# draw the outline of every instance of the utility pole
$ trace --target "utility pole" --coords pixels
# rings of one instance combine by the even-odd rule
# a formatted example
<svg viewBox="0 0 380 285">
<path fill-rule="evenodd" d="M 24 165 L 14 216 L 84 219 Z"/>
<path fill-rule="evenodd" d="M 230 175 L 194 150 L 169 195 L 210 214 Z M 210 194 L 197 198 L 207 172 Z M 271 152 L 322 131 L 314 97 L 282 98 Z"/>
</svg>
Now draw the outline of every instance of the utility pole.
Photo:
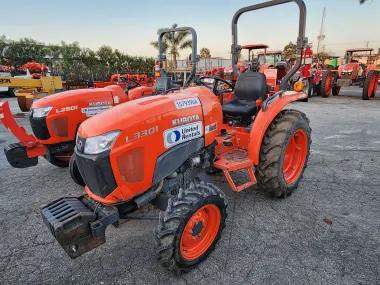
<svg viewBox="0 0 380 285">
<path fill-rule="evenodd" d="M 324 31 L 325 25 L 325 21 L 326 9 L 324 6 L 322 20 L 320 30 L 320 32 L 317 38 L 318 39 L 317 52 L 318 53 L 320 52 L 320 48 L 321 48 L 323 52 L 325 47 L 323 44 L 323 40 L 325 39 Z"/>
</svg>

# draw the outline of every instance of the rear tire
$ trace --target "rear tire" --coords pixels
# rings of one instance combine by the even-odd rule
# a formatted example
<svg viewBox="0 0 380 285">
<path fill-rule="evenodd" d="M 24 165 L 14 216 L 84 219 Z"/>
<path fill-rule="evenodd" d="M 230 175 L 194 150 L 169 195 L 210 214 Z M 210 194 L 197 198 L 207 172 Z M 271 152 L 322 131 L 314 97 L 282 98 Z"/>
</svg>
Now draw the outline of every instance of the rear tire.
<svg viewBox="0 0 380 285">
<path fill-rule="evenodd" d="M 311 135 L 311 129 L 309 125 L 309 121 L 305 114 L 296 110 L 282 110 L 273 121 L 266 131 L 260 150 L 260 162 L 256 169 L 256 176 L 258 184 L 267 196 L 272 197 L 280 197 L 284 198 L 290 195 L 298 186 L 304 171 L 307 166 L 307 161 L 310 153 Z"/>
<path fill-rule="evenodd" d="M 79 185 L 84 187 L 86 185 L 79 171 L 76 161 L 76 156 L 74 152 L 70 159 L 69 164 L 69 169 L 71 177 L 75 183 Z"/>
<path fill-rule="evenodd" d="M 189 270 L 205 259 L 209 253 L 213 251 L 217 242 L 221 236 L 221 232 L 225 226 L 227 204 L 224 192 L 213 184 L 200 182 L 202 183 L 198 184 L 190 183 L 188 189 L 184 190 L 181 188 L 177 196 L 169 199 L 167 209 L 159 213 L 159 224 L 155 232 L 156 244 L 156 249 L 158 260 L 164 267 L 177 273 Z"/>
<path fill-rule="evenodd" d="M 328 70 L 323 73 L 321 82 L 320 87 L 320 93 L 323 98 L 325 98 L 329 97 L 331 93 L 333 77 L 331 71 Z"/>
<path fill-rule="evenodd" d="M 374 96 L 374 92 L 377 88 L 378 81 L 375 79 L 379 78 L 377 76 L 377 72 L 374 70 L 370 70 L 368 73 L 368 74 L 364 81 L 363 88 L 362 96 L 362 100 L 370 100 L 368 99 Z"/>
</svg>

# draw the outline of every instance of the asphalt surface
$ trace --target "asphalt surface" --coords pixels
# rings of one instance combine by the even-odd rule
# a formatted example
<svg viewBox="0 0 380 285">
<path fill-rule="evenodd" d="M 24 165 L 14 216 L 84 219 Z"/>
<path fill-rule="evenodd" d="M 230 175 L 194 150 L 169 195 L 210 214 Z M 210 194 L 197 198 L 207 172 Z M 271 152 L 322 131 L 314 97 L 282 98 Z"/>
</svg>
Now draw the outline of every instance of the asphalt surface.
<svg viewBox="0 0 380 285">
<path fill-rule="evenodd" d="M 62 196 L 83 194 L 83 189 L 72 182 L 67 169 L 59 169 L 41 159 L 36 167 L 28 169 L 15 169 L 10 167 L 1 150 L 0 155 L 0 284 L 219 284 L 380 284 L 380 95 L 369 101 L 361 101 L 359 89 L 351 88 L 342 91 L 342 96 L 326 98 L 314 97 L 308 102 L 290 106 L 306 113 L 311 121 L 313 142 L 309 163 L 299 187 L 292 196 L 284 200 L 267 199 L 256 189 L 249 189 L 240 193 L 232 193 L 223 176 L 216 176 L 214 182 L 225 191 L 229 203 L 227 225 L 215 250 L 203 263 L 189 273 L 177 276 L 162 268 L 155 259 L 153 229 L 157 226 L 155 221 L 129 221 L 121 225 L 119 229 L 107 228 L 107 243 L 75 260 L 71 260 L 55 241 L 40 218 L 39 206 Z M 0 148 L 16 139 L 0 124 Z M 28 119 L 16 120 L 28 129 Z M 238 174 L 238 181 L 243 182 L 247 177 L 243 174 Z"/>
</svg>

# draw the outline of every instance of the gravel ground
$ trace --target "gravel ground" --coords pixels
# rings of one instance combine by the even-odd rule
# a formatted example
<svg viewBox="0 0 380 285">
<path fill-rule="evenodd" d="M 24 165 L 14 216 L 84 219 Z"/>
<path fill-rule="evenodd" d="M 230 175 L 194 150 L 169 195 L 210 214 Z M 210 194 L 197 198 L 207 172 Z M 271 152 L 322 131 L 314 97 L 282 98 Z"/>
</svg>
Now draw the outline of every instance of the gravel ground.
<svg viewBox="0 0 380 285">
<path fill-rule="evenodd" d="M 226 192 L 229 203 L 227 225 L 215 250 L 206 261 L 187 274 L 176 276 L 164 269 L 156 262 L 152 229 L 157 225 L 155 221 L 129 221 L 121 225 L 119 229 L 107 228 L 107 243 L 75 260 L 71 260 L 55 241 L 40 217 L 39 206 L 64 195 L 81 195 L 84 190 L 72 181 L 67 170 L 56 168 L 41 158 L 38 166 L 28 169 L 15 169 L 10 167 L 1 150 L 0 159 L 0 284 L 7 284 L 228 284 L 380 284 L 380 127 L 380 96 L 369 101 L 361 101 L 358 88 L 343 89 L 342 96 L 324 99 L 319 97 L 312 98 L 308 104 L 301 103 L 291 106 L 306 113 L 311 120 L 313 142 L 308 167 L 297 191 L 290 197 L 284 200 L 267 199 L 256 189 L 249 189 L 240 193 L 232 193 L 223 176 L 216 176 L 213 181 Z M 0 147 L 16 141 L 4 127 L 0 124 Z M 19 123 L 29 129 L 27 119 L 16 119 Z M 238 174 L 238 180 L 245 181 L 246 175 Z M 17 102 L 11 99 L 13 108 Z"/>
</svg>

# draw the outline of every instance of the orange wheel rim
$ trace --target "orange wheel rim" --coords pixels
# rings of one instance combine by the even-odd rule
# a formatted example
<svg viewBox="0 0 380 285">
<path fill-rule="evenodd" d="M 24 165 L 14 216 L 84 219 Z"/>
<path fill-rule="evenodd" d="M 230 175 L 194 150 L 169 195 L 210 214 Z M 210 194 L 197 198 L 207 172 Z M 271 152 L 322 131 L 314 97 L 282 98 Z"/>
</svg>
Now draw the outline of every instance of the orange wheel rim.
<svg viewBox="0 0 380 285">
<path fill-rule="evenodd" d="M 329 75 L 326 80 L 325 89 L 325 93 L 326 95 L 330 95 L 331 90 L 332 76 L 333 75 Z"/>
<path fill-rule="evenodd" d="M 376 76 L 377 75 L 373 74 L 370 81 L 368 90 L 368 94 L 367 94 L 369 98 L 371 96 L 373 91 L 374 91 L 376 82 Z"/>
<path fill-rule="evenodd" d="M 294 183 L 298 179 L 301 174 L 306 160 L 308 148 L 308 139 L 307 135 L 305 131 L 300 129 L 294 133 L 289 142 L 286 149 L 284 158 L 283 169 L 283 173 L 285 182 L 289 184 Z"/>
<path fill-rule="evenodd" d="M 180 242 L 180 252 L 183 258 L 187 260 L 193 260 L 203 255 L 208 249 L 212 244 L 215 239 L 220 227 L 221 214 L 219 208 L 215 205 L 211 204 L 207 204 L 195 212 L 193 216 L 189 220 L 186 225 L 182 234 Z"/>
</svg>

